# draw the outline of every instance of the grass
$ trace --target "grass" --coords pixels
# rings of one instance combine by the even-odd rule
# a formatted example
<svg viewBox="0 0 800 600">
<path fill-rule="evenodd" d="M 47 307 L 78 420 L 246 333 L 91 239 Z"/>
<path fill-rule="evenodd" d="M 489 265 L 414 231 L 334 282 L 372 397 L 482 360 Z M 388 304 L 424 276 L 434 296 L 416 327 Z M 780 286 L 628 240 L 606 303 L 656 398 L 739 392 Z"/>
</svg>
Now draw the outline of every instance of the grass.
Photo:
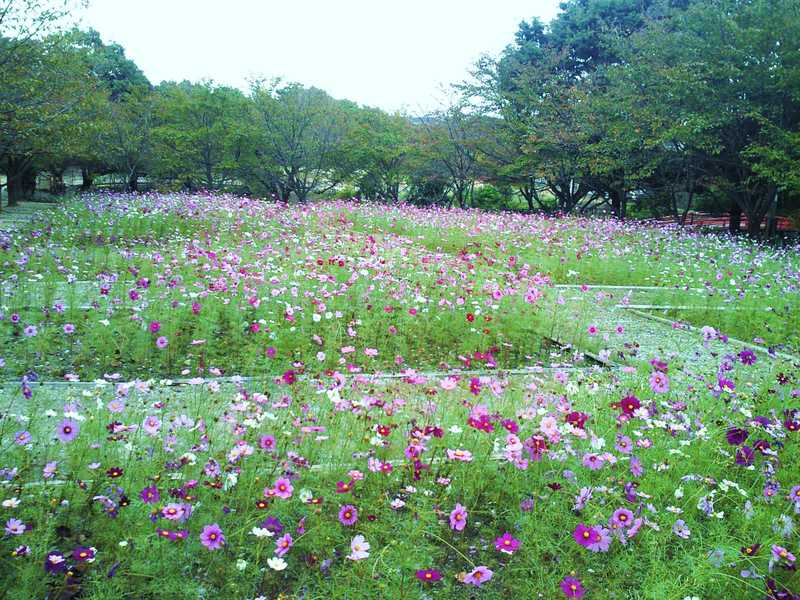
<svg viewBox="0 0 800 600">
<path fill-rule="evenodd" d="M 6 598 L 462 598 L 561 597 L 564 577 L 577 577 L 590 598 L 762 598 L 771 596 L 766 583 L 798 593 L 800 582 L 788 558 L 771 561 L 773 544 L 797 553 L 796 505 L 789 493 L 800 483 L 798 364 L 765 351 L 768 344 L 797 352 L 798 255 L 749 243 L 612 221 L 329 203 L 289 208 L 231 197 L 102 195 L 72 202 L 3 241 L 0 420 L 0 512 L 9 529 L 1 542 L 0 588 Z M 605 526 L 620 507 L 632 510 L 638 530 L 614 538 L 606 552 L 590 552 L 572 538 L 578 524 Z M 655 311 L 714 332 L 675 329 L 615 307 L 626 297 L 633 303 L 698 308 Z M 214 551 L 203 546 L 201 530 L 219 524 L 226 543 Z M 276 540 L 288 532 L 294 537 L 282 570 L 275 570 Z M 65 554 L 66 572 L 44 573 L 45 557 L 54 550 Z M 480 586 L 466 585 L 463 574 L 485 565 L 494 575 Z M 448 517 L 458 502 L 469 512 L 464 531 L 452 530 Z M 497 551 L 494 541 L 507 532 L 521 543 L 513 555 Z M 170 501 L 191 508 L 185 521 L 170 521 L 163 512 Z M 371 545 L 367 557 L 352 561 L 351 542 L 359 534 Z M 57 434 L 66 418 L 79 424 L 76 439 L 62 442 Z M 358 521 L 349 527 L 337 517 L 343 504 L 357 507 Z M 270 538 L 251 533 L 269 518 L 283 529 Z M 560 284 L 653 287 L 658 289 L 564 288 Z M 420 569 L 436 569 L 443 578 L 430 584 L 417 578 Z M 40 383 L 65 376 L 98 383 L 77 385 Z M 275 497 L 281 476 L 291 481 L 291 497 Z M 147 504 L 139 495 L 147 486 L 158 489 L 160 500 Z M 642 407 L 626 415 L 620 401 L 632 395 Z M 71 556 L 75 548 L 92 548 L 92 563 Z M 188 531 L 186 539 L 171 541 L 157 531 Z M 165 385 L 160 378 L 194 378 L 189 384 Z M 747 430 L 746 440 L 728 440 L 734 427 Z M 669 380 L 668 390 L 651 383 L 657 373 Z M 748 556 L 740 548 L 759 543 L 760 550 Z M 214 378 L 247 375 L 240 383 Z M 468 451 L 469 462 L 447 452 Z M 676 534 L 679 518 L 690 534 Z M 588 468 L 597 455 L 602 468 Z"/>
</svg>

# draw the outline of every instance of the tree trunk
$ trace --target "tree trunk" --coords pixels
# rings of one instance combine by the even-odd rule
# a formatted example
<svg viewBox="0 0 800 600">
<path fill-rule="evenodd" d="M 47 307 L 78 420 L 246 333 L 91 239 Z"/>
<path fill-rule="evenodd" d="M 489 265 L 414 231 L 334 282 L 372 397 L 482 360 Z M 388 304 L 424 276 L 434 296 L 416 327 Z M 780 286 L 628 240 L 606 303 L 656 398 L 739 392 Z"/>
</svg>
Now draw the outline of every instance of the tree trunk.
<svg viewBox="0 0 800 600">
<path fill-rule="evenodd" d="M 771 238 L 777 236 L 777 221 L 778 192 L 776 190 L 773 195 L 767 215 L 767 220 L 766 233 L 767 237 Z"/>
<path fill-rule="evenodd" d="M 52 171 L 50 175 L 49 192 L 54 195 L 62 196 L 66 192 L 66 188 L 63 177 L 63 171 Z"/>
<path fill-rule="evenodd" d="M 760 236 L 761 232 L 761 227 L 762 215 L 748 214 L 748 234 L 751 238 L 755 238 Z"/>
<path fill-rule="evenodd" d="M 611 194 L 612 206 L 612 210 L 615 216 L 621 220 L 626 219 L 627 199 L 627 192 L 623 186 L 612 190 Z"/>
<path fill-rule="evenodd" d="M 7 164 L 7 170 L 6 174 L 7 178 L 8 206 L 14 206 L 26 198 L 28 194 L 32 195 L 35 188 L 35 173 L 32 171 L 24 158 L 9 158 Z"/>
<path fill-rule="evenodd" d="M 20 174 L 16 173 L 12 173 L 10 169 L 7 175 L 7 193 L 8 197 L 7 204 L 9 207 L 17 205 L 22 197 L 22 190 Z"/>
<path fill-rule="evenodd" d="M 741 228 L 741 222 L 742 210 L 740 205 L 734 200 L 731 204 L 730 210 L 729 229 L 730 234 L 736 234 L 740 232 Z"/>
<path fill-rule="evenodd" d="M 388 194 L 390 198 L 395 204 L 399 202 L 399 183 L 394 183 L 390 185 L 388 190 L 389 194 Z"/>
<path fill-rule="evenodd" d="M 687 217 L 691 209 L 693 201 L 694 192 L 690 191 L 687 196 L 687 204 L 680 218 L 680 222 L 681 226 L 685 226 Z"/>
<path fill-rule="evenodd" d="M 127 191 L 134 192 L 138 191 L 138 180 L 139 176 L 136 172 L 132 172 L 129 176 L 127 182 Z"/>
<path fill-rule="evenodd" d="M 205 167 L 206 183 L 206 191 L 210 191 L 214 188 L 212 167 L 210 163 L 207 163 Z"/>
<path fill-rule="evenodd" d="M 81 191 L 88 191 L 92 187 L 93 183 L 93 175 L 89 169 L 84 167 L 85 168 L 81 168 L 82 183 L 81 184 Z"/>
<path fill-rule="evenodd" d="M 33 198 L 37 183 L 37 172 L 27 166 L 23 171 L 21 183 L 22 187 L 23 199 L 29 200 Z"/>
<path fill-rule="evenodd" d="M 527 203 L 529 212 L 534 212 L 533 190 L 530 186 L 522 185 L 519 189 L 521 195 L 523 196 Z"/>
</svg>

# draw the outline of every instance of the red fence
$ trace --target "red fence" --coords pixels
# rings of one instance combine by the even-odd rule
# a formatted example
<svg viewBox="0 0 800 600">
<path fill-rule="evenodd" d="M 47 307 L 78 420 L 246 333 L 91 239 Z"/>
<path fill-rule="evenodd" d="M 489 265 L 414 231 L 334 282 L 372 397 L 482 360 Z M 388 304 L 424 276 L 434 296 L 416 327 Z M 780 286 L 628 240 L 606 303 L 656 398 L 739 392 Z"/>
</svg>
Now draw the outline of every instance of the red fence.
<svg viewBox="0 0 800 600">
<path fill-rule="evenodd" d="M 689 212 L 686 217 L 686 225 L 698 227 L 728 228 L 730 220 L 730 215 L 726 214 L 719 216 L 714 216 L 704 213 Z M 789 231 L 793 229 L 792 221 L 787 217 L 777 217 L 777 231 Z M 656 220 L 658 223 L 667 224 L 674 224 L 678 222 L 676 218 L 671 216 Z M 748 227 L 748 220 L 744 213 L 741 217 L 741 229 L 746 230 Z M 764 228 L 766 224 L 766 220 L 762 222 L 761 227 Z"/>
</svg>

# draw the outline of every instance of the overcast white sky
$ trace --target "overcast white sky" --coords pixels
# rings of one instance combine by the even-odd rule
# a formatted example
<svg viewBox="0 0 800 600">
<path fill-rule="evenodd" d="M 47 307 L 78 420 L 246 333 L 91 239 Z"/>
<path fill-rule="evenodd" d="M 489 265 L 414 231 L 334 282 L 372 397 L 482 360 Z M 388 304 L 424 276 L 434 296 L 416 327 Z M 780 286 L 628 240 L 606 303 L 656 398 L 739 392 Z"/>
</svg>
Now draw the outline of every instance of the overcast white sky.
<svg viewBox="0 0 800 600">
<path fill-rule="evenodd" d="M 496 54 L 512 41 L 519 22 L 537 16 L 548 22 L 558 11 L 558 0 L 169 0 L 90 0 L 82 24 L 97 29 L 105 40 L 119 42 L 154 84 L 164 80 L 199 80 L 205 78 L 246 89 L 246 80 L 253 76 L 278 77 L 320 87 L 336 97 L 390 110 L 405 109 L 414 112 L 434 106 L 441 85 L 465 79 L 469 67 L 483 53 Z"/>
</svg>

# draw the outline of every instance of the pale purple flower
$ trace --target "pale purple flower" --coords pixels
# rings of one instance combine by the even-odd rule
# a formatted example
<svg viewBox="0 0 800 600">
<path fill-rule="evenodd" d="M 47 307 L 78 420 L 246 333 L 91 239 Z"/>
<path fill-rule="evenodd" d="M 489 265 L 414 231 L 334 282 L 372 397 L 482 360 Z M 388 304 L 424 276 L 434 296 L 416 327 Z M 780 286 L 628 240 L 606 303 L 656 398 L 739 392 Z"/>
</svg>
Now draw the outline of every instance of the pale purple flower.
<svg viewBox="0 0 800 600">
<path fill-rule="evenodd" d="M 493 577 L 493 572 L 485 566 L 478 566 L 464 576 L 464 583 L 476 586 L 480 586 L 484 583 L 489 581 Z"/>
<path fill-rule="evenodd" d="M 76 438 L 80 430 L 79 423 L 71 419 L 65 419 L 57 426 L 56 433 L 57 438 L 62 442 L 66 443 L 70 442 Z"/>
<path fill-rule="evenodd" d="M 275 552 L 276 556 L 281 557 L 288 553 L 293 544 L 293 539 L 291 534 L 287 533 L 277 540 L 276 541 L 276 548 Z"/>
<path fill-rule="evenodd" d="M 161 426 L 161 422 L 157 416 L 152 415 L 145 418 L 143 425 L 143 429 L 148 435 L 153 436 L 158 434 Z"/>
<path fill-rule="evenodd" d="M 12 535 L 16 536 L 24 533 L 26 528 L 24 524 L 21 520 L 14 518 L 10 518 L 5 525 L 5 531 L 8 535 Z"/>
<path fill-rule="evenodd" d="M 465 507 L 458 502 L 455 507 L 451 512 L 449 519 L 451 529 L 459 531 L 463 531 L 467 523 L 468 513 Z"/>
<path fill-rule="evenodd" d="M 363 535 L 356 535 L 351 542 L 351 553 L 346 557 L 349 559 L 355 561 L 365 559 L 369 557 L 370 544 L 368 543 Z"/>
<path fill-rule="evenodd" d="M 30 443 L 32 439 L 30 432 L 22 430 L 24 431 L 17 431 L 14 435 L 14 442 L 18 445 L 24 446 Z"/>
<path fill-rule="evenodd" d="M 691 532 L 689 528 L 686 524 L 684 520 L 678 519 L 674 524 L 672 528 L 673 533 L 677 536 L 683 539 L 689 539 Z"/>
<path fill-rule="evenodd" d="M 650 386 L 652 391 L 656 393 L 665 393 L 669 391 L 669 380 L 667 376 L 663 373 L 659 371 L 654 371 L 650 377 Z"/>
</svg>

